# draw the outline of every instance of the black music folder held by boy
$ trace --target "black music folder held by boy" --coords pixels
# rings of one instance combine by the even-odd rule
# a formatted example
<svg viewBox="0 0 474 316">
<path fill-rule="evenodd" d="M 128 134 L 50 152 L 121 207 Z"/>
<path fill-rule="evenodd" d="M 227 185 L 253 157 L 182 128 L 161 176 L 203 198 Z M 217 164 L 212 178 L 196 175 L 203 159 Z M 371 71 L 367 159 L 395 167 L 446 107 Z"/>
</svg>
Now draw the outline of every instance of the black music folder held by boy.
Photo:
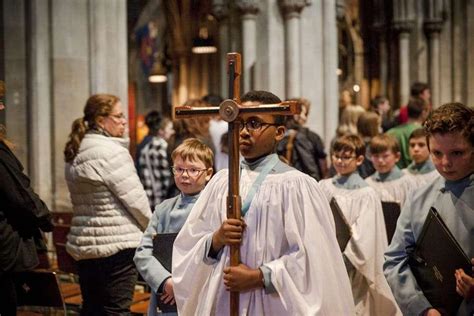
<svg viewBox="0 0 474 316">
<path fill-rule="evenodd" d="M 418 284 L 426 297 L 434 307 L 451 315 L 455 315 L 463 298 L 456 291 L 455 285 L 456 281 L 453 271 L 457 269 L 462 268 L 466 273 L 470 273 L 471 269 L 471 262 L 451 233 L 435 208 L 431 208 L 429 212 L 419 238 L 413 251 L 409 251 L 409 264 Z"/>
</svg>

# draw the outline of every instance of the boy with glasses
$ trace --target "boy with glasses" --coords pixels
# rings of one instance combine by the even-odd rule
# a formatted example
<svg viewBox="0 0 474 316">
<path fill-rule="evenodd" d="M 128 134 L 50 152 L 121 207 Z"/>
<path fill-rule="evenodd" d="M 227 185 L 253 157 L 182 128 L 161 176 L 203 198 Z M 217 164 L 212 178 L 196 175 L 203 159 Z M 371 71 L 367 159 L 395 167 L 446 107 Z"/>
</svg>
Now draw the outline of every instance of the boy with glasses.
<svg viewBox="0 0 474 316">
<path fill-rule="evenodd" d="M 213 171 L 213 155 L 212 150 L 198 139 L 192 138 L 186 140 L 174 150 L 171 156 L 173 163 L 172 170 L 176 184 L 181 193 L 176 197 L 165 200 L 156 207 L 149 224 L 136 251 L 134 259 L 137 269 L 151 288 L 153 293 L 148 310 L 148 315 L 158 315 L 157 310 L 158 299 L 164 304 L 175 305 L 172 276 L 153 255 L 153 239 L 156 234 L 163 233 L 177 233 L 184 224 L 194 204 L 212 175 Z M 168 313 L 165 315 L 176 315 L 176 313 Z"/>
<path fill-rule="evenodd" d="M 417 186 L 416 179 L 412 176 L 402 172 L 397 165 L 401 155 L 398 141 L 395 137 L 387 134 L 383 134 L 373 137 L 370 143 L 369 148 L 372 162 L 376 171 L 373 175 L 364 180 L 378 192 L 382 201 L 387 202 L 395 202 L 402 206 L 405 201 L 406 196 L 408 192 Z"/>
<path fill-rule="evenodd" d="M 382 268 L 383 262 L 383 254 L 388 245 L 381 203 L 377 193 L 364 180 L 359 174 L 357 169 L 363 162 L 365 155 L 365 144 L 361 137 L 354 135 L 346 135 L 337 139 L 332 146 L 332 163 L 338 174 L 332 178 L 319 181 L 321 187 L 329 202 L 335 199 L 351 229 L 352 235 L 342 252 L 351 284 L 353 297 L 356 309 L 356 315 L 401 315 L 390 289 L 384 277 Z"/>
<path fill-rule="evenodd" d="M 412 192 L 403 207 L 391 245 L 385 255 L 384 273 L 402 311 L 406 315 L 441 315 L 441 311 L 437 310 L 427 299 L 420 288 L 407 261 L 408 257 L 407 249 L 412 249 L 416 244 L 429 211 L 432 206 L 436 209 L 455 239 L 474 265 L 474 147 L 474 110 L 459 103 L 448 103 L 436 109 L 424 124 L 433 163 L 441 176 L 431 183 Z M 446 288 L 456 288 L 456 293 L 464 298 L 456 315 L 474 315 L 474 279 L 472 275 L 473 271 L 465 271 L 459 269 L 451 272 L 455 275 L 456 283 L 442 284 Z"/>
<path fill-rule="evenodd" d="M 281 162 L 275 152 L 276 146 L 285 134 L 284 117 L 267 114 L 244 114 L 239 143 L 240 152 L 244 159 L 241 165 L 240 192 L 242 199 L 242 219 L 227 219 L 227 205 L 228 170 L 221 170 L 209 183 L 196 203 L 175 242 L 173 256 L 173 275 L 176 301 L 180 315 L 229 315 L 230 291 L 239 292 L 239 315 L 354 315 L 350 285 L 336 239 L 334 223 L 327 201 L 315 180 Z M 280 99 L 271 93 L 264 91 L 250 91 L 242 97 L 242 107 L 281 103 Z M 229 245 L 240 245 L 240 265 L 229 267 Z"/>
</svg>

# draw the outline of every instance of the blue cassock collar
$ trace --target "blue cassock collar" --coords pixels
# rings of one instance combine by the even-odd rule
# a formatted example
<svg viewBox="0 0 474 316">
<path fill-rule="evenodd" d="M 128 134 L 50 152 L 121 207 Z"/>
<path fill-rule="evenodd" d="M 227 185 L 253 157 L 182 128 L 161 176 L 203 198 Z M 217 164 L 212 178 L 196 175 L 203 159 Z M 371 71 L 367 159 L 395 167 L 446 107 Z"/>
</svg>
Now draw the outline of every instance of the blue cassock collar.
<svg viewBox="0 0 474 316">
<path fill-rule="evenodd" d="M 390 172 L 383 174 L 381 174 L 377 171 L 371 178 L 378 182 L 386 182 L 396 180 L 400 178 L 404 175 L 402 171 L 400 170 L 398 166 L 395 165 Z"/>
<path fill-rule="evenodd" d="M 356 170 L 355 172 L 354 172 L 347 176 L 337 175 L 336 176 L 332 178 L 332 182 L 336 187 L 350 190 L 362 188 L 368 186 L 368 185 L 364 180 L 359 174 Z"/>
<path fill-rule="evenodd" d="M 419 164 L 415 164 L 415 162 L 412 162 L 407 168 L 408 171 L 412 174 L 426 174 L 436 169 L 435 168 L 435 167 L 431 160 L 432 159 L 429 159 L 423 163 Z"/>
</svg>

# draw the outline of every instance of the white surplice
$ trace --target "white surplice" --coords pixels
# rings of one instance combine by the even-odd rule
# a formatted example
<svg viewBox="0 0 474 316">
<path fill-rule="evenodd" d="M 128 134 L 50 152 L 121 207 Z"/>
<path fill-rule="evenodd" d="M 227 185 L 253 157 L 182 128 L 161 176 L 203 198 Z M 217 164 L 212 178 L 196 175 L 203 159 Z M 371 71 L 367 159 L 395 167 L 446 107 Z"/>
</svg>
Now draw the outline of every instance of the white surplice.
<svg viewBox="0 0 474 316">
<path fill-rule="evenodd" d="M 413 175 L 409 174 L 404 174 L 403 176 L 397 179 L 383 182 L 375 180 L 373 176 L 366 178 L 365 180 L 370 186 L 374 188 L 379 195 L 380 199 L 385 202 L 396 202 L 403 206 L 406 199 L 408 193 L 416 189 L 420 186 L 417 179 Z"/>
<path fill-rule="evenodd" d="M 440 176 L 439 172 L 435 169 L 429 172 L 425 173 L 413 174 L 408 169 L 404 169 L 402 170 L 405 174 L 413 176 L 417 182 L 417 189 L 422 186 L 433 183 Z"/>
<path fill-rule="evenodd" d="M 381 203 L 378 195 L 373 188 L 367 186 L 355 189 L 340 188 L 335 186 L 332 178 L 320 181 L 321 187 L 328 200 L 335 198 L 348 223 L 351 227 L 352 235 L 343 253 L 347 260 L 347 268 L 351 282 L 356 311 L 356 315 L 387 315 L 402 315 L 383 273 L 384 254 L 388 245 Z"/>
<path fill-rule="evenodd" d="M 321 191 L 318 183 L 310 177 L 279 162 L 265 179 L 258 189 L 244 218 L 246 225 L 240 250 L 242 263 L 254 269 L 263 265 L 271 271 L 271 282 L 277 292 L 267 293 L 263 288 L 240 293 L 239 315 L 354 315 L 354 307 L 349 280 L 335 236 L 335 228 L 328 202 Z M 229 246 L 224 248 L 219 258 L 212 264 L 203 262 L 206 257 L 206 243 L 226 218 L 226 201 L 228 181 L 228 170 L 222 170 L 211 179 L 199 198 L 174 244 L 173 257 L 173 276 L 175 297 L 180 315 L 229 315 L 229 295 L 223 283 L 223 268 L 229 265 Z M 240 193 L 243 201 L 258 173 L 243 167 L 240 183 Z"/>
</svg>

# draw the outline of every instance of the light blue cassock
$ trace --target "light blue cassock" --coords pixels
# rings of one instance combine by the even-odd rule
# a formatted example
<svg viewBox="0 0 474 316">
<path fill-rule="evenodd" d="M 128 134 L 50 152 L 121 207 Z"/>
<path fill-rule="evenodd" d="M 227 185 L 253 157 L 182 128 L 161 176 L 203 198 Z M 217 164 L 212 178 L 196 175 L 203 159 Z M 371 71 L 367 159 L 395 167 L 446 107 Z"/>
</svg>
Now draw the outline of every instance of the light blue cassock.
<svg viewBox="0 0 474 316">
<path fill-rule="evenodd" d="M 406 248 L 414 246 L 420 234 L 430 208 L 434 206 L 455 238 L 469 258 L 474 258 L 474 174 L 461 180 L 455 181 L 448 181 L 441 177 L 437 178 L 433 183 L 424 186 L 410 194 L 402 210 L 394 236 L 388 250 L 385 254 L 386 261 L 384 265 L 384 273 L 399 305 L 404 315 L 418 315 L 431 306 L 418 286 L 407 262 Z M 457 315 L 474 315 L 474 299 L 468 303 L 464 300 Z"/>
<path fill-rule="evenodd" d="M 199 195 L 190 196 L 181 194 L 173 198 L 165 200 L 156 207 L 148 226 L 136 251 L 134 259 L 137 269 L 143 278 L 151 288 L 152 293 L 148 310 L 148 315 L 178 315 L 175 313 L 157 313 L 157 295 L 153 295 L 158 292 L 163 282 L 171 276 L 171 275 L 152 254 L 153 250 L 153 237 L 159 233 L 177 233 L 184 224 L 193 206 Z"/>
</svg>

